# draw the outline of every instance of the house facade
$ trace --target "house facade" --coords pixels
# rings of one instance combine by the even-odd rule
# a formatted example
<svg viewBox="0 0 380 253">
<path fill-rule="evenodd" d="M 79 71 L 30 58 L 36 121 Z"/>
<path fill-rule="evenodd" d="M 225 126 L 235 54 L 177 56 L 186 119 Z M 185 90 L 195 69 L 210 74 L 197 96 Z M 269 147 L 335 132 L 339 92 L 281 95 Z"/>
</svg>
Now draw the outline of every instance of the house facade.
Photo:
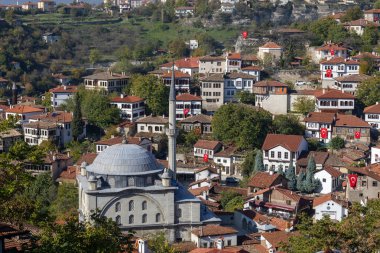
<svg viewBox="0 0 380 253">
<path fill-rule="evenodd" d="M 272 81 L 266 80 L 258 82 L 253 85 L 253 92 L 255 95 L 255 106 L 260 107 L 274 114 L 286 114 L 288 109 L 288 86 L 284 83 L 277 81 Z"/>
<path fill-rule="evenodd" d="M 359 74 L 359 62 L 341 57 L 335 57 L 329 60 L 323 61 L 320 64 L 321 77 L 322 83 L 322 87 L 325 88 L 332 87 L 335 83 L 335 78 L 350 75 Z"/>
<path fill-rule="evenodd" d="M 77 87 L 78 86 L 71 86 L 64 85 L 54 88 L 49 90 L 49 91 L 51 94 L 51 103 L 52 107 L 59 107 L 63 104 L 70 98 L 72 97 L 78 92 Z"/>
<path fill-rule="evenodd" d="M 245 73 L 239 72 L 233 72 L 231 73 L 227 73 L 224 77 L 224 103 L 229 102 L 237 102 L 236 94 L 243 91 L 247 92 L 252 93 L 254 84 L 256 81 L 256 77 Z"/>
<path fill-rule="evenodd" d="M 321 186 L 318 190 L 319 193 L 326 194 L 331 193 L 337 190 L 341 185 L 341 181 L 340 176 L 341 178 L 342 174 L 340 171 L 329 166 L 325 166 L 324 168 L 314 173 L 314 177 L 321 182 Z"/>
<path fill-rule="evenodd" d="M 371 164 L 380 163 L 380 145 L 375 146 L 371 147 L 370 160 L 370 162 Z"/>
<path fill-rule="evenodd" d="M 353 109 L 354 111 L 355 105 L 355 96 L 346 92 L 337 90 L 329 90 L 323 89 L 321 94 L 317 95 L 316 96 L 316 110 L 320 112 L 342 112 L 340 113 L 348 112 L 352 112 Z"/>
<path fill-rule="evenodd" d="M 92 74 L 94 75 L 85 76 L 84 79 L 85 89 L 90 90 L 95 90 L 100 91 L 105 93 L 120 92 L 126 87 L 128 83 L 129 77 L 125 75 L 125 73 L 120 74 L 111 72 L 112 71 L 106 71 L 108 72 L 103 72 Z"/>
<path fill-rule="evenodd" d="M 189 74 L 182 72 L 178 70 L 179 71 L 174 71 L 175 89 L 180 92 L 185 93 L 189 92 L 190 88 L 190 81 L 191 77 Z M 166 86 L 170 86 L 172 79 L 172 71 L 166 71 L 168 72 L 164 72 L 161 77 L 163 81 Z"/>
<path fill-rule="evenodd" d="M 55 9 L 55 2 L 51 0 L 39 0 L 37 3 L 37 5 L 38 9 L 43 11 L 44 12 L 53 12 Z"/>
<path fill-rule="evenodd" d="M 380 25 L 376 22 L 369 21 L 365 19 L 357 19 L 359 20 L 355 20 L 344 23 L 344 26 L 348 31 L 353 32 L 360 36 L 362 36 L 366 27 L 370 27 L 372 26 L 377 27 Z"/>
<path fill-rule="evenodd" d="M 380 20 L 380 9 L 372 9 L 368 10 L 365 10 L 364 13 L 364 19 L 371 22 L 379 22 Z"/>
<path fill-rule="evenodd" d="M 262 67 L 258 66 L 257 66 L 251 65 L 253 66 L 247 66 L 242 68 L 241 71 L 241 72 L 249 75 L 257 77 L 256 78 L 255 82 L 259 82 L 260 80 L 261 71 L 263 70 Z"/>
<path fill-rule="evenodd" d="M 224 73 L 226 72 L 226 68 L 225 59 L 224 57 L 204 56 L 199 59 L 199 73 L 202 74 L 208 75 L 220 73 Z"/>
<path fill-rule="evenodd" d="M 136 120 L 137 128 L 137 133 L 147 133 L 160 134 L 164 134 L 165 132 L 166 127 L 168 123 L 168 118 L 163 116 L 162 117 L 158 116 L 145 116 L 147 117 L 140 118 Z"/>
<path fill-rule="evenodd" d="M 376 104 L 371 106 L 366 107 L 364 110 L 364 120 L 369 124 L 375 129 L 380 130 L 380 106 L 379 102 L 376 102 Z"/>
<path fill-rule="evenodd" d="M 348 54 L 347 52 L 348 52 L 347 48 L 344 47 L 340 45 L 332 43 L 327 43 L 322 46 L 318 48 L 315 49 L 315 62 L 319 62 L 322 60 L 329 60 L 335 57 L 338 57 L 347 58 Z"/>
<path fill-rule="evenodd" d="M 15 143 L 18 141 L 23 139 L 22 137 L 23 135 L 18 131 L 14 129 L 11 129 L 3 131 L 0 134 L 0 153 L 7 152 L 8 152 L 10 147 Z"/>
<path fill-rule="evenodd" d="M 343 76 L 335 78 L 335 83 L 332 88 L 342 91 L 346 93 L 351 93 L 349 94 L 355 95 L 359 85 L 364 81 L 371 77 L 363 74 L 352 74 L 354 75 Z"/>
<path fill-rule="evenodd" d="M 306 128 L 305 129 L 305 137 L 308 138 L 315 138 L 322 142 L 327 143 L 329 143 L 332 137 L 333 125 L 335 121 L 336 116 L 335 113 L 319 112 L 311 112 L 306 116 L 304 120 Z"/>
<path fill-rule="evenodd" d="M 19 105 L 15 105 L 17 106 L 14 106 L 5 110 L 5 115 L 6 119 L 10 119 L 11 117 L 19 119 L 20 124 L 21 123 L 25 123 L 28 122 L 31 117 L 35 115 L 38 115 L 44 112 L 45 111 L 44 109 L 30 106 Z"/>
<path fill-rule="evenodd" d="M 202 108 L 208 111 L 209 112 L 213 112 L 217 110 L 224 102 L 224 74 L 220 73 L 221 74 L 214 74 L 201 80 L 201 88 L 202 104 Z"/>
<path fill-rule="evenodd" d="M 287 171 L 290 163 L 296 164 L 297 159 L 300 157 L 301 153 L 308 150 L 308 145 L 306 141 L 303 136 L 297 135 L 270 134 L 269 134 L 268 134 L 265 139 L 264 143 L 262 147 L 263 156 L 263 160 L 264 166 L 266 171 L 272 170 L 273 171 L 277 171 L 281 165 L 283 167 L 283 171 Z"/>
<path fill-rule="evenodd" d="M 379 164 L 373 164 L 375 165 L 370 165 L 366 167 L 350 167 L 348 172 L 357 175 L 357 179 L 355 187 L 351 186 L 349 180 L 347 176 L 346 199 L 351 202 L 358 202 L 362 204 L 366 204 L 367 200 L 380 198 L 380 175 L 378 174 L 379 168 Z"/>
<path fill-rule="evenodd" d="M 188 117 L 201 114 L 202 106 L 202 97 L 186 93 L 179 95 L 176 98 L 176 120 L 182 120 Z"/>
<path fill-rule="evenodd" d="M 202 140 L 198 140 L 194 145 L 194 157 L 202 158 L 205 160 L 210 160 L 210 161 L 214 158 L 214 154 L 215 154 L 220 150 L 222 149 L 222 143 L 218 141 Z"/>
<path fill-rule="evenodd" d="M 183 130 L 187 132 L 193 131 L 193 130 L 201 134 L 211 134 L 212 132 L 212 125 L 211 127 L 212 118 L 211 116 L 202 114 L 199 114 L 194 116 L 188 117 L 180 121 L 180 125 Z"/>
<path fill-rule="evenodd" d="M 280 60 L 281 57 L 283 52 L 283 48 L 279 45 L 274 42 L 268 42 L 262 46 L 259 47 L 259 50 L 257 55 L 262 61 L 265 60 L 266 57 L 270 57 L 273 61 L 277 61 Z"/>
<path fill-rule="evenodd" d="M 139 97 L 135 96 L 126 96 L 122 94 L 118 97 L 112 98 L 110 104 L 120 110 L 120 116 L 123 120 L 127 120 L 131 122 L 133 122 L 142 117 L 144 117 L 145 113 L 145 100 Z"/>
<path fill-rule="evenodd" d="M 347 142 L 357 143 L 361 143 L 366 145 L 370 145 L 371 135 L 370 131 L 371 127 L 368 123 L 357 117 L 352 115 L 346 115 L 338 114 L 336 120 L 335 125 L 333 128 L 333 132 L 332 136 L 333 138 L 337 136 L 344 139 Z"/>
<path fill-rule="evenodd" d="M 344 217 L 347 217 L 348 213 L 348 209 L 349 205 L 347 201 L 341 199 L 337 196 L 333 194 L 329 193 L 315 198 L 313 201 L 313 209 L 315 210 L 314 219 L 315 220 L 317 221 L 323 219 L 324 216 L 328 216 L 331 220 L 341 221 Z"/>
</svg>

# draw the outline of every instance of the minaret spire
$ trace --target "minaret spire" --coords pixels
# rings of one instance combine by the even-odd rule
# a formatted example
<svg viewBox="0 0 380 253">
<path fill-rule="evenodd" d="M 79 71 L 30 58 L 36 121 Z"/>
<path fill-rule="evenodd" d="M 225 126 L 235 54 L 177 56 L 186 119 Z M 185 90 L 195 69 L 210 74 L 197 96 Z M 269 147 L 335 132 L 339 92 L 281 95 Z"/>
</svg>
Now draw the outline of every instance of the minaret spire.
<svg viewBox="0 0 380 253">
<path fill-rule="evenodd" d="M 12 105 L 16 105 L 17 103 L 17 89 L 16 84 L 17 83 L 13 82 L 12 87 L 12 96 L 11 103 Z"/>
<path fill-rule="evenodd" d="M 176 179 L 176 139 L 178 132 L 177 134 L 176 123 L 176 101 L 175 80 L 174 66 L 174 62 L 173 60 L 172 71 L 172 76 L 170 88 L 169 101 L 169 126 L 166 132 L 166 133 L 168 137 L 168 160 L 169 168 L 172 172 L 173 179 Z"/>
</svg>

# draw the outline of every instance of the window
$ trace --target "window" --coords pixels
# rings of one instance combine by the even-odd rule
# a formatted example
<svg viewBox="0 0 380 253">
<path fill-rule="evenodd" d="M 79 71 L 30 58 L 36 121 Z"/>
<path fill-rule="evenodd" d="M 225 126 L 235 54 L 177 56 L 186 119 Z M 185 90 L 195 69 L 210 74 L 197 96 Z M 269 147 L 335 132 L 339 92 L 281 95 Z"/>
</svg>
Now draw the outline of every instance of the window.
<svg viewBox="0 0 380 253">
<path fill-rule="evenodd" d="M 144 201 L 142 203 L 142 210 L 146 210 L 147 208 L 147 203 L 148 202 Z"/>
<path fill-rule="evenodd" d="M 373 187 L 377 187 L 378 186 L 378 182 L 377 181 L 373 181 L 372 184 Z"/>
<path fill-rule="evenodd" d="M 134 201 L 132 200 L 130 201 L 129 202 L 129 211 L 133 211 L 134 209 Z"/>
<path fill-rule="evenodd" d="M 156 219 L 156 222 L 160 222 L 161 220 L 161 215 L 162 214 L 158 213 L 156 215 L 155 221 Z"/>
<path fill-rule="evenodd" d="M 271 151 L 271 158 L 274 158 L 275 152 L 273 151 Z"/>
<path fill-rule="evenodd" d="M 121 218 L 118 214 L 118 216 L 116 216 L 115 221 L 117 224 L 117 225 L 121 225 Z"/>
<path fill-rule="evenodd" d="M 282 154 L 281 156 L 281 152 L 278 152 L 278 158 L 281 158 Z"/>
<path fill-rule="evenodd" d="M 115 205 L 115 212 L 117 212 L 121 211 L 121 206 L 120 202 L 117 202 Z"/>
<path fill-rule="evenodd" d="M 291 200 L 286 200 L 286 203 L 287 205 L 291 205 Z"/>
<path fill-rule="evenodd" d="M 140 130 L 143 131 L 144 130 L 144 126 L 140 126 Z"/>
<path fill-rule="evenodd" d="M 227 246 L 231 246 L 232 245 L 232 241 L 231 240 L 227 240 Z"/>
<path fill-rule="evenodd" d="M 143 214 L 142 219 L 142 223 L 147 223 L 147 214 Z"/>
<path fill-rule="evenodd" d="M 323 177 L 322 182 L 326 182 L 326 179 L 324 178 Z"/>
<path fill-rule="evenodd" d="M 134 215 L 130 215 L 129 218 L 129 224 L 133 224 L 134 222 Z"/>
<path fill-rule="evenodd" d="M 284 158 L 286 159 L 290 158 L 288 156 L 288 152 L 284 152 Z"/>
<path fill-rule="evenodd" d="M 366 181 L 362 181 L 362 185 L 363 187 L 367 186 L 367 182 Z"/>
</svg>

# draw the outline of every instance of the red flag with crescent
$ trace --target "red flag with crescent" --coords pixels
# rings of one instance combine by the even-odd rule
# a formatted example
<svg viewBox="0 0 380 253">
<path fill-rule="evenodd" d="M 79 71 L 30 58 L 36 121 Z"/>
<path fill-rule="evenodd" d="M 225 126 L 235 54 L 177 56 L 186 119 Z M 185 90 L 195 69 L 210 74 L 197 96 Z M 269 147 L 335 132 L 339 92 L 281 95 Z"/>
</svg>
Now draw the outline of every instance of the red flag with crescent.
<svg viewBox="0 0 380 253">
<path fill-rule="evenodd" d="M 321 138 L 326 139 L 328 138 L 328 133 L 327 128 L 321 128 L 320 132 Z"/>
<path fill-rule="evenodd" d="M 361 138 L 361 134 L 360 131 L 356 131 L 355 133 L 355 137 L 356 139 L 360 139 Z"/>
<path fill-rule="evenodd" d="M 331 77 L 332 75 L 332 71 L 333 70 L 329 69 L 327 70 L 326 71 L 326 77 Z"/>
<path fill-rule="evenodd" d="M 359 177 L 355 174 L 349 174 L 348 177 L 351 188 L 355 189 L 353 188 L 355 188 L 357 184 L 357 179 Z"/>
<path fill-rule="evenodd" d="M 242 34 L 243 39 L 246 39 L 248 35 L 248 32 L 247 31 L 243 31 Z"/>
<path fill-rule="evenodd" d="M 332 57 L 333 56 L 335 55 L 335 51 L 332 49 L 330 49 L 330 53 Z"/>
<path fill-rule="evenodd" d="M 183 113 L 185 117 L 186 117 L 190 110 L 189 108 L 185 108 L 184 110 L 183 108 Z"/>
<path fill-rule="evenodd" d="M 208 162 L 209 158 L 209 155 L 208 154 L 204 154 L 203 159 L 204 162 Z"/>
</svg>

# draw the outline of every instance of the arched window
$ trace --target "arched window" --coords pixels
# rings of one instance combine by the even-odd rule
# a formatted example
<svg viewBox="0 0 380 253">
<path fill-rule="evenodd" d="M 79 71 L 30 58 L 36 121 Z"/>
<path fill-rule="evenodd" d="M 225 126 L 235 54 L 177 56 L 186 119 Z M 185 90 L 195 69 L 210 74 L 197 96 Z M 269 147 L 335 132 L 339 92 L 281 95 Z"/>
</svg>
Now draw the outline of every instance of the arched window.
<svg viewBox="0 0 380 253">
<path fill-rule="evenodd" d="M 142 223 L 146 223 L 147 221 L 147 214 L 143 214 L 142 219 Z"/>
<path fill-rule="evenodd" d="M 142 210 L 146 210 L 147 208 L 147 203 L 148 202 L 144 201 L 142 203 Z"/>
<path fill-rule="evenodd" d="M 129 202 L 129 211 L 133 211 L 134 209 L 134 201 L 132 200 L 130 201 Z"/>
<path fill-rule="evenodd" d="M 115 205 L 115 212 L 117 212 L 121 211 L 121 206 L 120 202 L 117 202 Z"/>
<path fill-rule="evenodd" d="M 129 218 L 129 224 L 133 224 L 134 222 L 134 215 L 130 215 Z"/>
<path fill-rule="evenodd" d="M 116 216 L 115 221 L 117 224 L 117 225 L 121 225 L 121 218 L 118 214 L 118 216 Z"/>
<path fill-rule="evenodd" d="M 161 215 L 162 214 L 158 213 L 156 215 L 156 222 L 161 222 Z"/>
</svg>

